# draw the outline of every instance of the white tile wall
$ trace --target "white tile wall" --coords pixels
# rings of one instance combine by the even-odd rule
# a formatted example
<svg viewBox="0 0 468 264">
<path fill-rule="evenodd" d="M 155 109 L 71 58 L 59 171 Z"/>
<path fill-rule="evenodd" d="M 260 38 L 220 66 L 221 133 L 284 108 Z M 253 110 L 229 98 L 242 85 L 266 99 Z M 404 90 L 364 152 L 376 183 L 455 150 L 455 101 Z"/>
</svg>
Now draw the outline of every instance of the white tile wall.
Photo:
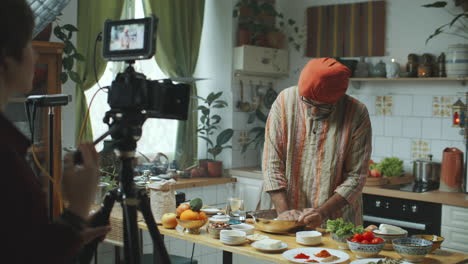
<svg viewBox="0 0 468 264">
<path fill-rule="evenodd" d="M 452 119 L 448 118 L 443 118 L 442 121 L 442 134 L 441 138 L 447 140 L 462 140 L 463 136 L 460 133 L 461 129 L 459 128 L 452 127 Z"/>
<path fill-rule="evenodd" d="M 384 116 L 370 116 L 372 128 L 372 134 L 375 136 L 383 136 L 384 134 L 385 123 L 384 120 Z"/>
<path fill-rule="evenodd" d="M 375 137 L 375 147 L 373 151 L 373 154 L 377 156 L 388 156 L 392 155 L 392 151 L 393 139 L 390 137 L 382 137 L 379 136 Z"/>
<path fill-rule="evenodd" d="M 387 116 L 385 118 L 385 131 L 384 135 L 388 137 L 389 136 L 397 136 L 397 137 L 402 135 L 402 119 L 401 117 Z"/>
<path fill-rule="evenodd" d="M 399 153 L 399 158 L 404 159 L 411 159 L 411 140 L 408 138 L 394 138 L 393 141 L 393 151 Z"/>
<path fill-rule="evenodd" d="M 451 141 L 439 140 L 433 140 L 431 143 L 431 149 L 434 161 L 439 162 L 442 160 L 443 150 L 448 147 L 450 147 L 452 143 Z"/>
<path fill-rule="evenodd" d="M 423 117 L 431 117 L 432 115 L 432 108 L 433 98 L 432 96 L 424 95 L 413 96 L 413 114 L 414 116 Z"/>
<path fill-rule="evenodd" d="M 423 118 L 422 123 L 422 138 L 431 139 L 440 139 L 442 135 L 442 122 L 441 118 Z"/>
<path fill-rule="evenodd" d="M 398 95 L 393 97 L 393 105 L 394 103 L 393 114 L 396 116 L 412 116 L 413 108 L 413 96 L 409 95 Z"/>
<path fill-rule="evenodd" d="M 420 138 L 422 135 L 422 122 L 421 118 L 415 117 L 407 117 L 409 118 L 404 118 L 402 123 L 403 129 L 403 136 L 405 137 Z"/>
</svg>

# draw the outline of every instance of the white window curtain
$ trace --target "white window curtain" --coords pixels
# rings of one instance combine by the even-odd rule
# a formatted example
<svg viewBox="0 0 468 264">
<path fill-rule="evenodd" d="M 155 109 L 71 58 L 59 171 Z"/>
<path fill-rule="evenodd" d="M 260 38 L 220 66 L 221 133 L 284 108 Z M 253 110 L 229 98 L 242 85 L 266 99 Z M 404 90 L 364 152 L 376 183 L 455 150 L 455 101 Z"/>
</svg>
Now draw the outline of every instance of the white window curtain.
<svg viewBox="0 0 468 264">
<path fill-rule="evenodd" d="M 143 126 L 142 138 L 137 142 L 137 151 L 149 157 L 153 157 L 156 153 L 161 152 L 167 155 L 172 160 L 175 148 L 177 131 L 177 121 L 165 119 L 154 119 L 152 118 L 147 120 Z M 90 107 L 90 116 L 93 133 L 95 139 L 100 136 L 108 130 L 108 126 L 102 122 L 103 118 L 106 111 L 110 110 L 107 100 L 107 92 L 99 91 Z M 134 66 L 136 71 L 145 74 L 147 78 L 153 80 L 167 78 L 162 72 L 153 58 L 146 60 L 137 60 Z M 120 62 L 111 62 L 107 64 L 105 72 L 99 81 L 100 86 L 110 86 L 117 73 L 122 71 L 126 65 Z M 143 18 L 145 13 L 141 0 L 130 0 L 126 2 L 126 8 L 122 17 L 125 18 Z M 85 93 L 89 104 L 91 99 L 99 88 L 97 84 Z M 96 147 L 98 151 L 102 150 L 103 145 L 101 141 Z"/>
</svg>

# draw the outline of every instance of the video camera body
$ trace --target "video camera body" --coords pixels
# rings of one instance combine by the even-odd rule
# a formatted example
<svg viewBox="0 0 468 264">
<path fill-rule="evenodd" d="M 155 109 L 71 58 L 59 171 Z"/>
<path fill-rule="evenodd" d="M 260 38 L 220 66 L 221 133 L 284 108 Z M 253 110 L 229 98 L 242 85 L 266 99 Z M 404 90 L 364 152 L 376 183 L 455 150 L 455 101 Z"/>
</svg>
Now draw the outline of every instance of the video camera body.
<svg viewBox="0 0 468 264">
<path fill-rule="evenodd" d="M 115 61 L 126 61 L 129 65 L 124 72 L 117 75 L 110 88 L 108 96 L 108 103 L 113 111 L 121 112 L 130 111 L 146 111 L 147 117 L 184 120 L 187 119 L 190 96 L 190 86 L 187 84 L 175 84 L 169 79 L 159 81 L 153 80 L 148 80 L 144 74 L 136 72 L 132 66 L 135 60 L 151 58 L 155 54 L 156 46 L 156 32 L 158 19 L 154 16 L 146 18 L 138 19 L 113 21 L 108 19 L 104 24 L 103 43 L 103 57 L 108 60 Z"/>
</svg>

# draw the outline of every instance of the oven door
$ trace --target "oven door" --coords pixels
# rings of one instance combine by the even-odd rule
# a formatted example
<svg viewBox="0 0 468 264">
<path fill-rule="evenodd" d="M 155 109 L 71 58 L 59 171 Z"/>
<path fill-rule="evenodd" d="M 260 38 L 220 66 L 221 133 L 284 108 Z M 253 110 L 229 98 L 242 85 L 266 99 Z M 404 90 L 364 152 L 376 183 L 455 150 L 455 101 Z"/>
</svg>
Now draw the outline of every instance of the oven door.
<svg viewBox="0 0 468 264">
<path fill-rule="evenodd" d="M 427 222 L 418 223 L 416 222 L 411 222 L 393 219 L 381 217 L 372 216 L 368 215 L 363 215 L 364 226 L 373 225 L 379 226 L 381 224 L 387 224 L 397 226 L 402 228 L 408 231 L 409 236 L 417 234 L 437 234 L 440 232 L 434 224 Z"/>
</svg>

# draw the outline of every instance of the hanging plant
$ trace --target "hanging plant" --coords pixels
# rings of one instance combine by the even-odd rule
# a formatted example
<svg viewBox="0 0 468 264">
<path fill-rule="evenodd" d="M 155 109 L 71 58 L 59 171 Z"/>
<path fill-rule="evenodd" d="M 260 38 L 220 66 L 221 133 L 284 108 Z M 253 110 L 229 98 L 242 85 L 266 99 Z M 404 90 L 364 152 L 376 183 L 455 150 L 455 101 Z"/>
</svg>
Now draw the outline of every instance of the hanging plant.
<svg viewBox="0 0 468 264">
<path fill-rule="evenodd" d="M 73 36 L 73 33 L 79 31 L 76 27 L 70 24 L 61 25 L 57 23 L 53 31 L 55 36 L 59 39 L 64 42 L 64 51 L 62 61 L 62 66 L 63 70 L 60 75 L 60 79 L 63 84 L 70 79 L 77 84 L 81 84 L 82 80 L 77 72 L 73 70 L 74 64 L 75 66 L 75 61 L 83 61 L 85 60 L 84 56 L 77 51 L 77 49 L 71 40 Z"/>
</svg>

